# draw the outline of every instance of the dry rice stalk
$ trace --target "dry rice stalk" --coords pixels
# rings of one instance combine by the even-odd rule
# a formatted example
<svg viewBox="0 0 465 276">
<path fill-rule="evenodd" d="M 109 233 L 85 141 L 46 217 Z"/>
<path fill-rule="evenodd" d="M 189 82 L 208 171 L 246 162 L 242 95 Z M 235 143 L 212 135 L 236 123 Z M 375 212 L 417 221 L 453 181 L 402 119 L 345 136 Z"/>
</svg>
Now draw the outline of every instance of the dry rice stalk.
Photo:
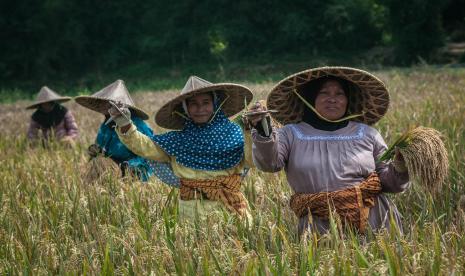
<svg viewBox="0 0 465 276">
<path fill-rule="evenodd" d="M 463 212 L 465 215 L 465 195 L 461 195 L 458 202 L 457 206 L 457 210 Z"/>
<path fill-rule="evenodd" d="M 121 173 L 119 166 L 110 158 L 105 157 L 101 156 L 96 157 L 91 159 L 86 165 L 87 167 L 85 172 L 84 179 L 85 183 L 90 184 L 94 182 L 105 178 L 105 177 L 110 175 L 115 176 L 119 176 Z"/>
<path fill-rule="evenodd" d="M 390 150 L 397 146 L 405 161 L 410 177 L 416 180 L 434 191 L 436 191 L 444 184 L 448 174 L 448 166 L 449 168 L 448 155 L 445 146 L 441 138 L 442 136 L 440 132 L 434 129 L 421 126 L 410 130 L 399 139 L 396 141 L 395 145 L 391 146 Z M 393 159 L 392 153 L 388 159 Z M 386 159 L 384 155 L 381 159 Z"/>
<path fill-rule="evenodd" d="M 456 223 L 458 230 L 463 232 L 465 229 L 465 195 L 461 195 L 458 202 L 456 212 L 455 214 L 456 218 Z"/>
</svg>

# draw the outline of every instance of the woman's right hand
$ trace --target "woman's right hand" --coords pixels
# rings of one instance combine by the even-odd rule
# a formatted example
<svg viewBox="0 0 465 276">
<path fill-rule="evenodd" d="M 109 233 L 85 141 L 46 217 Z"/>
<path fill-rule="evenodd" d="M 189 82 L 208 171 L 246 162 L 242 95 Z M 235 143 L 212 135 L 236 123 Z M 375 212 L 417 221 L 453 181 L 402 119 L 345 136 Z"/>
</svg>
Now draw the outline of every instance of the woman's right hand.
<svg viewBox="0 0 465 276">
<path fill-rule="evenodd" d="M 261 120 L 267 116 L 269 115 L 265 113 L 263 114 L 261 114 L 246 116 L 246 118 L 248 122 L 251 126 L 255 128 L 257 124 L 257 123 L 261 122 Z M 263 111 L 267 110 L 266 106 L 259 101 L 257 101 L 248 111 L 249 113 Z"/>
<path fill-rule="evenodd" d="M 93 144 L 89 146 L 87 151 L 90 157 L 94 158 L 98 156 L 98 155 L 102 153 L 102 150 L 99 145 L 95 144 Z"/>
<path fill-rule="evenodd" d="M 119 107 L 112 106 L 108 111 L 108 112 L 112 119 L 116 124 L 117 126 L 121 128 L 129 126 L 131 123 L 131 113 L 129 109 L 123 104 L 119 103 L 114 103 Z"/>
</svg>

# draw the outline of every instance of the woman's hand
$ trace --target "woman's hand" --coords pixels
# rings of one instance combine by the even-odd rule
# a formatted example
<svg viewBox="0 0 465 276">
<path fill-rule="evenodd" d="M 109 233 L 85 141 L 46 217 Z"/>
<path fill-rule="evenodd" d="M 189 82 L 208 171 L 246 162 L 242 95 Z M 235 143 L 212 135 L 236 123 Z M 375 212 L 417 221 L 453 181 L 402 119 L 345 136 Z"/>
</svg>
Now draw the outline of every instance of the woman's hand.
<svg viewBox="0 0 465 276">
<path fill-rule="evenodd" d="M 111 118 L 116 124 L 119 128 L 128 127 L 131 123 L 131 113 L 129 109 L 127 107 L 120 103 L 115 103 L 108 111 L 111 117 Z"/>
<path fill-rule="evenodd" d="M 395 154 L 393 162 L 394 167 L 397 172 L 399 172 L 404 173 L 402 172 L 407 172 L 407 168 L 403 156 L 400 152 L 398 148 L 396 146 L 395 150 Z"/>
<path fill-rule="evenodd" d="M 98 155 L 102 153 L 102 150 L 99 145 L 95 144 L 93 144 L 89 146 L 87 151 L 90 157 L 93 158 L 97 157 Z"/>
<path fill-rule="evenodd" d="M 269 137 L 273 130 L 271 123 L 271 118 L 268 113 L 264 101 L 260 101 L 255 103 L 249 110 L 244 117 L 244 124 L 254 128 L 257 130 L 259 135 L 265 137 Z M 254 113 L 259 113 L 257 114 L 251 115 Z"/>
<path fill-rule="evenodd" d="M 266 114 L 259 114 L 255 115 L 245 116 L 245 121 L 253 127 L 256 128 L 257 124 L 257 123 L 261 122 L 261 120 L 267 116 L 269 115 L 265 113 Z M 265 106 L 259 101 L 257 101 L 248 111 L 248 113 L 256 112 L 265 111 L 267 110 Z"/>
</svg>

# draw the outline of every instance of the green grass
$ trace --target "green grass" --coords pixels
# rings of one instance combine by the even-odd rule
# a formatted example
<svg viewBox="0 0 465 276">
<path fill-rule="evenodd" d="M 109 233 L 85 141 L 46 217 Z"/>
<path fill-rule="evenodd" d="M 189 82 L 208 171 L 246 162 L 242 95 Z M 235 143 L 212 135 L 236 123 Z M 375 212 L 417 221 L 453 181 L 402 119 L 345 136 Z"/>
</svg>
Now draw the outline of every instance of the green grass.
<svg viewBox="0 0 465 276">
<path fill-rule="evenodd" d="M 354 57 L 350 57 L 334 55 L 330 57 L 318 56 L 309 56 L 304 59 L 301 55 L 295 56 L 278 57 L 273 62 L 265 61 L 259 58 L 245 62 L 233 61 L 218 63 L 174 65 L 170 67 L 160 68 L 147 64 L 138 64 L 123 68 L 114 68 L 104 73 L 98 73 L 92 72 L 78 78 L 33 80 L 16 81 L 12 80 L 0 84 L 0 103 L 13 103 L 20 100 L 33 100 L 42 86 L 46 85 L 60 94 L 69 96 L 86 95 L 94 93 L 118 79 L 123 79 L 131 93 L 143 93 L 147 91 L 181 90 L 190 75 L 196 75 L 212 82 L 234 82 L 259 84 L 264 83 L 275 83 L 286 76 L 305 69 L 331 65 L 357 66 L 366 56 L 354 53 Z M 389 69 L 371 63 L 363 64 L 360 68 L 370 70 L 393 70 L 407 74 L 420 70 L 424 72 L 433 72 L 438 70 L 454 72 L 459 68 L 464 68 L 464 64 L 428 66 L 423 64 L 415 67 Z"/>
<path fill-rule="evenodd" d="M 297 236 L 297 220 L 288 206 L 288 201 L 291 194 L 283 173 L 269 174 L 252 170 L 242 186 L 252 208 L 253 225 L 248 227 L 227 213 L 191 223 L 180 221 L 177 215 L 177 192 L 156 181 L 146 185 L 122 180 L 110 175 L 102 181 L 92 185 L 83 181 L 82 176 L 87 164 L 85 148 L 94 139 L 98 125 L 103 119 L 73 103 L 67 105 L 76 115 L 81 131 L 81 141 L 75 149 L 67 149 L 54 144 L 52 150 L 28 147 L 24 138 L 30 113 L 22 108 L 30 102 L 22 102 L 0 105 L 0 120 L 2 124 L 0 170 L 0 274 L 179 274 L 226 275 L 235 274 L 258 275 L 325 275 L 329 274 L 348 275 L 358 274 L 381 275 L 434 275 L 465 274 L 465 213 L 456 207 L 461 194 L 465 196 L 465 69 L 445 69 L 417 68 L 409 70 L 390 69 L 376 72 L 387 84 L 391 92 L 391 105 L 387 115 L 375 126 L 389 144 L 412 124 L 436 128 L 444 134 L 450 159 L 450 171 L 449 186 L 434 197 L 417 182 L 404 193 L 390 196 L 403 216 L 403 236 L 396 229 L 378 234 L 371 233 L 365 238 L 359 238 L 351 233 L 340 233 L 335 223 L 327 235 L 310 237 L 302 242 Z M 180 92 L 172 90 L 162 93 L 153 91 L 134 95 L 135 101 L 146 110 L 154 111 L 170 97 Z M 268 82 L 256 84 L 253 80 L 247 83 L 256 93 L 257 98 L 262 98 L 274 83 Z"/>
</svg>

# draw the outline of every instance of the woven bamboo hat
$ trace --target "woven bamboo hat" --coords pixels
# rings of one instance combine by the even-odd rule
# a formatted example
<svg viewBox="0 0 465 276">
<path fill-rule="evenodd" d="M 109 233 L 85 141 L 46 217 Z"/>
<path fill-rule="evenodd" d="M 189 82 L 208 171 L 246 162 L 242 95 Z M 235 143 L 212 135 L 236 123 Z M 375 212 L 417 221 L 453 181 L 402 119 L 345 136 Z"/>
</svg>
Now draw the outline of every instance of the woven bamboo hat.
<svg viewBox="0 0 465 276">
<path fill-rule="evenodd" d="M 349 114 L 364 114 L 352 120 L 365 123 L 371 125 L 380 120 L 386 114 L 389 104 L 389 93 L 384 83 L 379 79 L 373 75 L 365 71 L 348 67 L 322 67 L 303 71 L 287 77 L 278 83 L 270 92 L 267 99 L 267 105 L 268 109 L 274 109 L 280 112 L 270 115 L 283 125 L 301 122 L 304 111 L 305 105 L 294 92 L 301 94 L 307 91 L 300 91 L 302 86 L 312 81 L 325 76 L 334 76 L 348 81 L 349 85 L 350 100 L 348 108 Z"/>
<path fill-rule="evenodd" d="M 59 95 L 55 92 L 46 86 L 43 86 L 40 90 L 36 98 L 36 101 L 32 104 L 26 107 L 26 109 L 33 109 L 39 107 L 41 104 L 49 102 L 64 102 L 68 101 L 72 98 L 70 97 L 63 97 Z"/>
<path fill-rule="evenodd" d="M 123 81 L 122 80 L 118 80 L 113 83 L 107 86 L 101 90 L 89 96 L 79 96 L 75 98 L 76 102 L 85 107 L 100 113 L 105 114 L 111 107 L 109 101 L 119 102 L 123 104 L 130 109 L 133 114 L 144 120 L 148 119 L 149 115 L 143 110 L 135 106 L 134 102 L 131 97 Z"/>
<path fill-rule="evenodd" d="M 247 105 L 252 101 L 253 95 L 249 88 L 238 84 L 228 83 L 220 83 L 214 84 L 195 76 L 191 76 L 182 90 L 180 95 L 171 100 L 161 107 L 155 116 L 155 122 L 161 127 L 169 129 L 183 129 L 185 119 L 175 112 L 184 113 L 182 105 L 183 101 L 197 94 L 208 92 L 215 92 L 222 105 L 221 109 L 225 113 L 227 117 L 233 116 L 244 109 L 245 101 Z"/>
</svg>

